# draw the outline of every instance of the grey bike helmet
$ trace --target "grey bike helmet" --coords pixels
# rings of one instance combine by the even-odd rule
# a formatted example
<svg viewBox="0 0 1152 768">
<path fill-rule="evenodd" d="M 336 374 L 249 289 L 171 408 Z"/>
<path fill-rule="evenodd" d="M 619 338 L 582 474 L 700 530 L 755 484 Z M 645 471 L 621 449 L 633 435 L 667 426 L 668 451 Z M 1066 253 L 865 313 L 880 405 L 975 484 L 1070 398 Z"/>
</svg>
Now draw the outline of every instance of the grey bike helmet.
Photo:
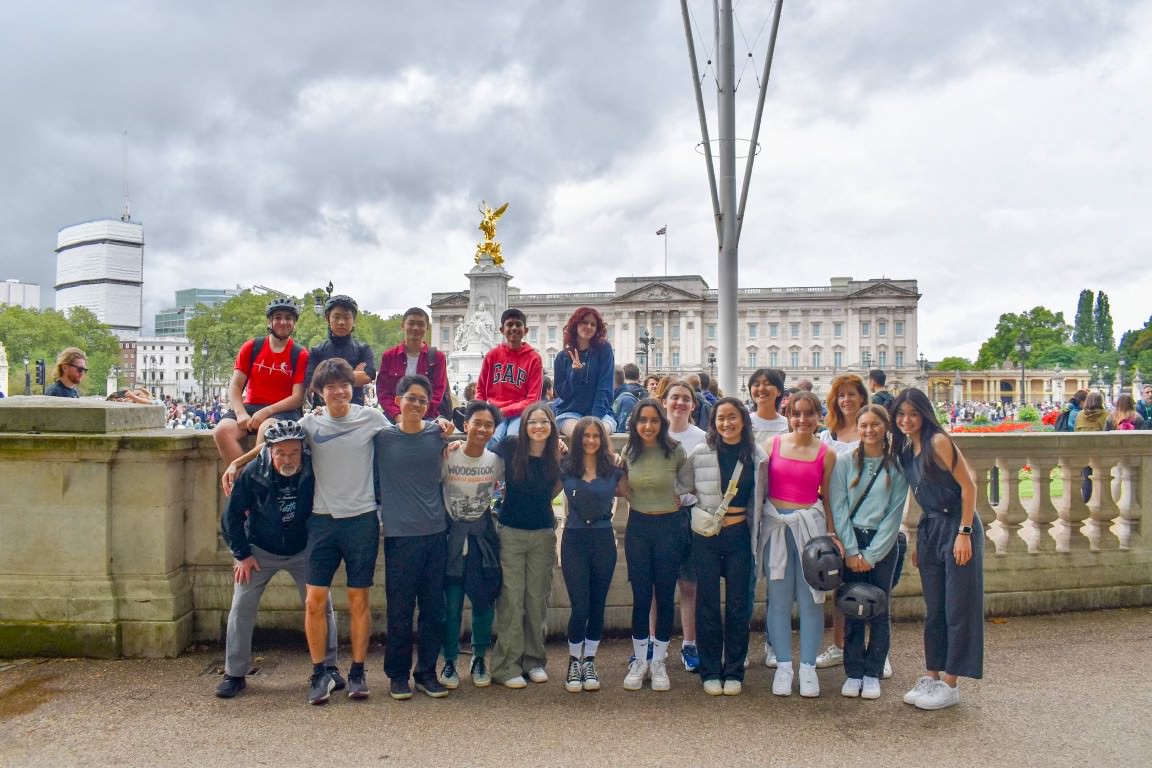
<svg viewBox="0 0 1152 768">
<path fill-rule="evenodd" d="M 806 581 L 814 589 L 825 591 L 836 589 L 843 581 L 843 560 L 835 543 L 829 535 L 811 538 L 805 546 L 801 556 L 802 569 Z"/>
<path fill-rule="evenodd" d="M 290 298 L 284 297 L 278 297 L 270 300 L 266 307 L 266 317 L 271 318 L 272 314 L 277 311 L 288 311 L 292 313 L 295 319 L 299 320 L 299 309 L 295 301 Z"/>
<path fill-rule="evenodd" d="M 265 433 L 264 438 L 265 443 L 270 445 L 289 440 L 305 440 L 305 433 L 301 426 L 295 421 L 290 420 L 276 421 Z"/>
<path fill-rule="evenodd" d="M 837 591 L 836 600 L 837 609 L 848 618 L 868 620 L 884 615 L 887 610 L 888 599 L 883 589 L 872 584 L 864 582 L 853 582 L 842 585 Z"/>
</svg>

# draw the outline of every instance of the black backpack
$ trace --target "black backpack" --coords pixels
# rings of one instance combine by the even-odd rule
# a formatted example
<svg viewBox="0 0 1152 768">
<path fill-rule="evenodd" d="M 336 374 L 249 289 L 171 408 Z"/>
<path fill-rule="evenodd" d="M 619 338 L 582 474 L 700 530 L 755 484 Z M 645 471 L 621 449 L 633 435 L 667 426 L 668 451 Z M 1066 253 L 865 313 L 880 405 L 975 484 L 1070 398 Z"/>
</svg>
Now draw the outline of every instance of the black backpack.
<svg viewBox="0 0 1152 768">
<path fill-rule="evenodd" d="M 612 405 L 612 411 L 616 424 L 615 432 L 620 433 L 628 432 L 628 424 L 631 414 L 639 400 L 638 396 L 634 391 L 624 388 L 615 398 Z"/>
<path fill-rule="evenodd" d="M 250 356 L 248 373 L 248 377 L 251 378 L 251 372 L 254 365 L 267 340 L 267 337 L 261 337 L 253 340 L 253 344 Z M 290 355 L 291 375 L 294 377 L 297 367 L 299 358 L 302 350 L 301 346 L 293 341 L 290 350 Z"/>
<path fill-rule="evenodd" d="M 449 421 L 453 421 L 454 409 L 450 388 L 446 387 L 442 399 L 439 404 L 438 412 L 438 416 L 445 418 Z M 427 352 L 427 356 L 426 360 L 429 380 L 434 386 L 435 378 L 435 370 L 437 358 L 437 348 L 433 346 L 429 346 Z"/>
<path fill-rule="evenodd" d="M 1061 410 L 1054 424 L 1054 431 L 1061 432 L 1074 431 L 1069 429 L 1069 423 L 1071 411 L 1070 407 L 1065 405 Z"/>
</svg>

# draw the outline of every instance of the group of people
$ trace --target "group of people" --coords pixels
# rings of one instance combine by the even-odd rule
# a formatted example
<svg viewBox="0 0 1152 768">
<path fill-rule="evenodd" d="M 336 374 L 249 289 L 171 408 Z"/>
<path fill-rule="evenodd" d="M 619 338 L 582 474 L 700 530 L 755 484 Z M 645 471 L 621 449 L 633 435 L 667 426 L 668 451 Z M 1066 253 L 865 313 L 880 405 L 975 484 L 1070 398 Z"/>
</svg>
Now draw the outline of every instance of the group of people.
<svg viewBox="0 0 1152 768">
<path fill-rule="evenodd" d="M 564 684 L 567 691 L 595 691 L 603 684 L 596 660 L 603 636 L 605 604 L 618 556 L 611 522 L 617 497 L 629 503 L 624 552 L 632 595 L 633 656 L 621 683 L 626 690 L 669 690 L 668 662 L 679 589 L 683 663 L 712 695 L 738 695 L 743 688 L 754 588 L 767 580 L 768 614 L 765 648 L 776 695 L 791 695 L 797 676 L 802 697 L 820 695 L 816 667 L 826 594 L 804 580 L 801 555 L 814 536 L 831 536 L 844 559 L 848 581 L 867 581 L 889 594 L 900 569 L 900 518 L 909 488 L 924 509 L 915 555 L 924 581 L 926 673 L 904 700 L 926 710 L 958 702 L 957 678 L 982 676 L 982 539 L 971 473 L 922 392 L 906 390 L 888 408 L 874 404 L 858 376 L 838 376 L 825 404 L 809 391 L 786 392 L 781 370 L 758 369 L 749 380 L 750 404 L 733 397 L 703 397 L 701 382 L 666 381 L 658 398 L 638 388 L 638 369 L 622 366 L 634 397 L 621 419 L 612 350 L 600 312 L 585 306 L 573 313 L 564 330 L 565 352 L 555 358 L 549 401 L 541 357 L 528 343 L 525 313 L 511 307 L 499 317 L 503 342 L 486 354 L 474 395 L 459 414 L 464 440 L 448 440 L 455 427 L 441 412 L 447 389 L 444 355 L 423 343 L 429 317 L 417 307 L 404 314 L 405 341 L 375 361 L 369 349 L 350 338 L 357 309 L 350 297 L 333 296 L 325 309 L 331 332 L 324 348 L 294 349 L 290 337 L 299 311 L 287 299 L 268 306 L 269 335 L 241 347 L 229 392 L 232 408 L 214 432 L 229 467 L 223 482 L 231 494 L 222 527 L 235 561 L 235 592 L 228 628 L 226 668 L 216 695 L 229 698 L 243 690 L 259 596 L 276 570 L 290 570 L 305 600 L 305 629 L 313 665 L 308 701 L 321 705 L 338 689 L 357 699 L 369 695 L 364 666 L 371 624 L 369 598 L 382 534 L 387 600 L 385 670 L 393 699 L 406 699 L 416 690 L 439 699 L 461 683 L 461 619 L 466 598 L 472 605 L 472 658 L 467 674 L 474 685 L 520 688 L 549 681 L 544 632 L 557 546 L 555 498 L 562 493 L 567 504 L 559 553 L 570 604 Z M 848 618 L 843 629 L 844 696 L 878 697 L 888 655 L 890 619 L 886 611 L 866 621 Z M 352 660 L 346 679 L 338 666 L 329 589 L 341 562 L 347 574 Z M 688 526 L 693 507 L 723 516 L 717 533 L 705 536 Z M 800 613 L 799 666 L 793 665 L 792 605 Z M 356 401 L 374 378 L 380 411 Z M 628 436 L 623 451 L 612 450 L 611 434 L 622 426 Z M 300 416 L 306 392 L 324 407 Z M 244 454 L 241 438 L 255 432 L 257 445 Z"/>
</svg>

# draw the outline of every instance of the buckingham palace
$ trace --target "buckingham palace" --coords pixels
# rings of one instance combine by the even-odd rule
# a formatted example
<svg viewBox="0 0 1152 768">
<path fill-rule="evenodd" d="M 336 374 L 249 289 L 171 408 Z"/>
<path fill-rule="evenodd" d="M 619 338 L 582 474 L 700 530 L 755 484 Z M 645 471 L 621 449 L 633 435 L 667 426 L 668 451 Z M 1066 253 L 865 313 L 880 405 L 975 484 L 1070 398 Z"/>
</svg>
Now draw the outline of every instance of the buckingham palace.
<svg viewBox="0 0 1152 768">
<path fill-rule="evenodd" d="M 886 370 L 892 389 L 911 385 L 922 373 L 917 354 L 917 307 L 920 296 L 916 281 L 881 278 L 861 280 L 833 276 L 827 286 L 748 288 L 738 290 L 739 376 L 741 383 L 757 367 L 777 367 L 786 370 L 790 382 L 808 377 L 818 393 L 826 390 L 833 377 L 844 371 L 864 372 L 871 367 Z M 563 327 L 573 310 L 584 305 L 596 308 L 605 318 L 617 365 L 634 361 L 642 372 L 677 375 L 693 372 L 715 372 L 718 345 L 717 294 L 700 275 L 617 277 L 613 292 L 523 294 L 508 284 L 506 305 L 520 308 L 527 317 L 529 343 L 539 351 L 550 375 L 554 358 L 563 348 Z M 470 291 L 436 292 L 431 297 L 432 342 L 450 355 L 461 336 L 470 305 Z"/>
</svg>

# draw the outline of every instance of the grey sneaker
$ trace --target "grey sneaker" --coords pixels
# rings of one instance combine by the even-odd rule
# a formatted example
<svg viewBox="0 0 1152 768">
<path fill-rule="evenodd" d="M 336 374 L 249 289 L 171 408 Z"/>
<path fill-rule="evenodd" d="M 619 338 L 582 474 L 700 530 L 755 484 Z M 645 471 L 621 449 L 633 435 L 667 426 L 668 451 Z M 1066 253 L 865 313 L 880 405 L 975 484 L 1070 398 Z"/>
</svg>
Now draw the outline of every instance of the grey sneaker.
<svg viewBox="0 0 1152 768">
<path fill-rule="evenodd" d="M 370 692 L 366 682 L 366 677 L 364 673 L 355 674 L 351 672 L 347 681 L 348 691 L 348 697 L 352 699 L 364 699 L 368 697 Z M 340 690 L 339 686 L 333 690 Z"/>
<path fill-rule="evenodd" d="M 454 660 L 446 660 L 443 667 L 440 677 L 440 681 L 443 686 L 448 689 L 456 689 L 459 685 L 460 679 L 456 670 Z"/>
<path fill-rule="evenodd" d="M 334 683 L 333 691 L 340 691 L 346 689 L 346 680 L 341 674 L 339 668 L 336 666 L 327 666 L 326 670 L 332 678 Z"/>
<path fill-rule="evenodd" d="M 329 701 L 331 693 L 335 687 L 335 683 L 330 674 L 327 670 L 312 674 L 310 681 L 310 690 L 308 703 L 312 705 L 322 705 Z"/>
<path fill-rule="evenodd" d="M 470 674 L 475 686 L 481 688 L 488 687 L 491 683 L 491 677 L 486 667 L 485 659 L 482 655 L 474 657 L 471 665 Z"/>
</svg>

